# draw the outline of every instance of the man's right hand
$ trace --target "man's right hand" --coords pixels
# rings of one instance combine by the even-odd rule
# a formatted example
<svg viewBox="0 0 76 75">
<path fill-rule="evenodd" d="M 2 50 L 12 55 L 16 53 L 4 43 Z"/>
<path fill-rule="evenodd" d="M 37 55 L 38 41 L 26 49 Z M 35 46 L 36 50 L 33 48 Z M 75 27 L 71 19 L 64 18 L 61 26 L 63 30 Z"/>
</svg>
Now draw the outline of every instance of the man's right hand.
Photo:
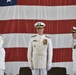
<svg viewBox="0 0 76 75">
<path fill-rule="evenodd" d="M 31 66 L 30 69 L 33 70 L 33 66 Z"/>
</svg>

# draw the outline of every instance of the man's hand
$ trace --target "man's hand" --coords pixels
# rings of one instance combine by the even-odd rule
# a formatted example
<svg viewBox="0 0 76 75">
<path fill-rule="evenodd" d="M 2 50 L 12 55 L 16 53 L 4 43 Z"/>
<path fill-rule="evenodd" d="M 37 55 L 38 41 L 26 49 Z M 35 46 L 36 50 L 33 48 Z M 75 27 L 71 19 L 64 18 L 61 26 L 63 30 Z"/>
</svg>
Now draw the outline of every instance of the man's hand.
<svg viewBox="0 0 76 75">
<path fill-rule="evenodd" d="M 32 65 L 30 68 L 32 71 L 34 69 Z"/>
<path fill-rule="evenodd" d="M 48 71 L 52 68 L 49 66 L 45 69 Z"/>
</svg>

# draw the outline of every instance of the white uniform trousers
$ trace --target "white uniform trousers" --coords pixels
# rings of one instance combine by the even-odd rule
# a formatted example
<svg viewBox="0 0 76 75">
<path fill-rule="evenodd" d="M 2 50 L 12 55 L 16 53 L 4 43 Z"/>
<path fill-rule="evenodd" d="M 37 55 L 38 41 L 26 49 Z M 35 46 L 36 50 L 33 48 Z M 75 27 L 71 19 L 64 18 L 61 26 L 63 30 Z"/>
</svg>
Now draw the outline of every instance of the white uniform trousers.
<svg viewBox="0 0 76 75">
<path fill-rule="evenodd" d="M 4 70 L 0 69 L 0 75 L 4 75 Z"/>
<path fill-rule="evenodd" d="M 46 69 L 36 69 L 32 70 L 32 75 L 47 75 L 47 73 Z"/>
</svg>

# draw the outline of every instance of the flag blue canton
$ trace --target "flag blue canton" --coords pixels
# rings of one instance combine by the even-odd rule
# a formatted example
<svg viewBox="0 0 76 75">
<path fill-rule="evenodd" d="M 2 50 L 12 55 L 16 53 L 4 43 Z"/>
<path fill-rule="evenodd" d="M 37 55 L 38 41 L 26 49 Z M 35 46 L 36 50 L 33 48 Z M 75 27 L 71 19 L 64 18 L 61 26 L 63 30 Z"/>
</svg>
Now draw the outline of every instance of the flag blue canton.
<svg viewBox="0 0 76 75">
<path fill-rule="evenodd" d="M 17 0 L 0 0 L 0 6 L 6 6 L 17 5 Z"/>
</svg>

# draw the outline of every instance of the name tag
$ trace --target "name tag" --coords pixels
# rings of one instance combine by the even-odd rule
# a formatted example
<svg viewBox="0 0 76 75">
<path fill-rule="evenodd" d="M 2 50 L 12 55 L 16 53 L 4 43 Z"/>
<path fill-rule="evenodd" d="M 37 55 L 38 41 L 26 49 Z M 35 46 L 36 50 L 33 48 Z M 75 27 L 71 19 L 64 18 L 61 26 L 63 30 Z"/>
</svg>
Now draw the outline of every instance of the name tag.
<svg viewBox="0 0 76 75">
<path fill-rule="evenodd" d="M 33 40 L 33 42 L 37 42 L 37 40 Z"/>
</svg>

